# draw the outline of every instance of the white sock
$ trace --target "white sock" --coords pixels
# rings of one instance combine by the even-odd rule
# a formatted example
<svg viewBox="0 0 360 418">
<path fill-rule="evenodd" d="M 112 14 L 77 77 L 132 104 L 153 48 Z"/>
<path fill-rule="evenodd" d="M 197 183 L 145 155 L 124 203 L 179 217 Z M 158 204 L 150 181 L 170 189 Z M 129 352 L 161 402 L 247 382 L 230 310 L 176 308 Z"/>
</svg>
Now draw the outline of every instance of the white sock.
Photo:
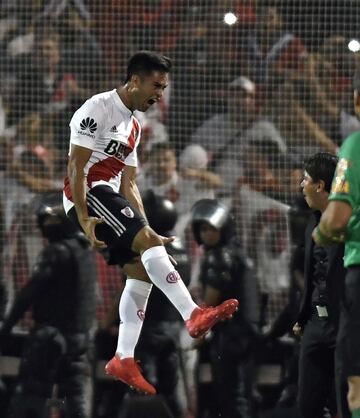
<svg viewBox="0 0 360 418">
<path fill-rule="evenodd" d="M 134 279 L 128 277 L 119 303 L 119 314 L 120 320 L 117 347 L 116 352 L 120 358 L 134 357 L 134 350 L 139 338 L 145 316 L 146 307 L 150 293 L 152 288 L 152 284 L 142 281 Z"/>
<path fill-rule="evenodd" d="M 185 320 L 189 319 L 193 310 L 198 307 L 191 297 L 189 292 L 178 273 L 170 261 L 168 255 L 164 246 L 155 246 L 145 251 L 141 256 L 141 260 L 153 284 L 159 288 L 164 293 L 179 312 L 183 318 Z"/>
</svg>

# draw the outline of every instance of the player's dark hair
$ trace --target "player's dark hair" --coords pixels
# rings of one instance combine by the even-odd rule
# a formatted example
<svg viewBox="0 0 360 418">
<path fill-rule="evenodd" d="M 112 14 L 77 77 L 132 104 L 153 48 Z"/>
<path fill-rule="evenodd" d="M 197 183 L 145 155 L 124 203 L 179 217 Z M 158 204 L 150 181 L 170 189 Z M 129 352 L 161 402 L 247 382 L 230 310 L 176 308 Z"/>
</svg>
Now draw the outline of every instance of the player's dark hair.
<svg viewBox="0 0 360 418">
<path fill-rule="evenodd" d="M 316 182 L 322 180 L 325 184 L 325 190 L 330 193 L 332 181 L 335 173 L 336 166 L 338 162 L 338 157 L 330 153 L 324 152 L 319 152 L 308 158 L 304 163 L 304 170 L 311 176 L 312 180 Z"/>
<path fill-rule="evenodd" d="M 170 58 L 152 51 L 147 51 L 143 50 L 136 53 L 129 59 L 127 67 L 127 74 L 125 82 L 128 82 L 134 74 L 142 76 L 146 75 L 150 75 L 153 71 L 157 71 L 166 73 L 170 72 L 172 65 Z"/>
<path fill-rule="evenodd" d="M 353 86 L 354 90 L 357 90 L 360 94 L 360 64 L 358 64 L 355 71 L 353 79 Z"/>
</svg>

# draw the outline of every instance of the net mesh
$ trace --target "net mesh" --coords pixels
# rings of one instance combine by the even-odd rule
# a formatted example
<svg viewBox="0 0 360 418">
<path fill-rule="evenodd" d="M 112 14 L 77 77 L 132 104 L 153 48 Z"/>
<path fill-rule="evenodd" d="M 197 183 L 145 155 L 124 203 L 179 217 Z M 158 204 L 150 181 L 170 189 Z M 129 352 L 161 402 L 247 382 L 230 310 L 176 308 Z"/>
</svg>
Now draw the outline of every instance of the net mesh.
<svg viewBox="0 0 360 418">
<path fill-rule="evenodd" d="M 162 101 L 145 114 L 139 115 L 143 130 L 140 154 L 139 186 L 141 190 L 152 187 L 175 202 L 180 214 L 175 232 L 184 239 L 196 265 L 198 251 L 188 230 L 189 209 L 201 197 L 218 197 L 233 209 L 236 221 L 237 232 L 247 256 L 253 260 L 263 301 L 264 325 L 271 324 L 288 301 L 292 280 L 291 256 L 294 240 L 288 209 L 298 201 L 303 158 L 321 150 L 336 153 L 337 148 L 351 131 L 359 129 L 359 123 L 353 114 L 351 79 L 360 46 L 357 40 L 360 8 L 358 0 L 253 1 L 249 0 L 141 0 L 4 1 L 0 3 L 0 47 L 1 51 L 0 124 L 1 225 L 0 230 L 3 267 L 3 283 L 8 304 L 27 279 L 43 243 L 35 227 L 32 205 L 34 197 L 48 190 L 61 189 L 65 173 L 69 136 L 68 123 L 74 111 L 92 94 L 115 88 L 123 81 L 128 57 L 138 49 L 153 49 L 174 59 L 174 66 L 169 87 Z M 107 267 L 99 255 L 99 319 L 103 318 L 121 287 L 118 269 Z M 167 162 L 162 186 L 154 184 L 148 174 L 161 159 L 154 157 L 156 149 L 162 151 Z M 177 161 L 176 176 L 172 166 L 172 152 Z M 162 143 L 170 143 L 170 150 L 162 148 Z"/>
</svg>

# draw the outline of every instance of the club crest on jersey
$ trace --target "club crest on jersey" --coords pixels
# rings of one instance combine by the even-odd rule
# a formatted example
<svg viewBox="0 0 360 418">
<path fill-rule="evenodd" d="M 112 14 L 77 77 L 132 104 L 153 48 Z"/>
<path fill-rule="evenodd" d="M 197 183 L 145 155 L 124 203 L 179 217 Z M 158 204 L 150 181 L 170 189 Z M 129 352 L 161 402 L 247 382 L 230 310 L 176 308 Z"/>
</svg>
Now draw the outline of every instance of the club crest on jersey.
<svg viewBox="0 0 360 418">
<path fill-rule="evenodd" d="M 134 217 L 134 213 L 130 207 L 126 207 L 122 209 L 121 212 L 122 213 L 127 217 L 129 218 L 133 218 Z"/>
<path fill-rule="evenodd" d="M 145 317 L 145 313 L 144 310 L 140 309 L 137 311 L 137 315 L 141 321 L 144 321 Z"/>
<path fill-rule="evenodd" d="M 175 270 L 174 270 L 167 275 L 166 280 L 169 283 L 176 283 L 180 280 L 180 276 L 178 272 Z"/>
</svg>

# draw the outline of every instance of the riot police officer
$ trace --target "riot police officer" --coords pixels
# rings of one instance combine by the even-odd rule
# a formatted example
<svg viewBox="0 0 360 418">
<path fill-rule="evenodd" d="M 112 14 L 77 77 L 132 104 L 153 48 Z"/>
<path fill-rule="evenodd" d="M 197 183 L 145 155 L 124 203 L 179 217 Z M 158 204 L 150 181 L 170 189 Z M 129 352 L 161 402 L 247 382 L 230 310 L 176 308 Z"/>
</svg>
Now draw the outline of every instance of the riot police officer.
<svg viewBox="0 0 360 418">
<path fill-rule="evenodd" d="M 90 366 L 89 361 L 90 333 L 95 321 L 95 300 L 96 268 L 94 255 L 85 236 L 76 229 L 63 211 L 61 194 L 52 192 L 43 195 L 36 211 L 36 215 L 38 226 L 47 243 L 39 255 L 30 279 L 17 295 L 9 312 L 5 317 L 0 330 L 2 336 L 7 335 L 27 310 L 31 307 L 34 324 L 26 341 L 14 396 L 11 402 L 9 416 L 14 417 L 34 416 L 42 417 L 46 408 L 46 401 L 53 396 L 56 387 L 59 398 L 66 399 L 62 409 L 65 417 L 87 418 L 90 411 L 86 411 L 85 391 L 90 382 Z"/>
<path fill-rule="evenodd" d="M 255 275 L 249 261 L 244 257 L 234 234 L 234 224 L 228 208 L 218 201 L 211 199 L 202 199 L 193 206 L 191 216 L 191 224 L 194 237 L 198 244 L 202 246 L 204 250 L 200 270 L 200 281 L 203 287 L 205 304 L 210 305 L 218 304 L 230 297 L 239 299 L 239 311 L 234 314 L 233 320 L 226 323 L 220 323 L 213 328 L 213 334 L 210 343 L 210 360 L 214 390 L 213 403 L 213 416 L 223 416 L 229 418 L 248 418 L 252 416 L 251 409 L 252 375 L 252 345 L 257 334 L 258 322 L 258 309 L 256 283 Z"/>
<path fill-rule="evenodd" d="M 178 396 L 179 368 L 179 346 L 180 332 L 183 322 L 178 312 L 163 293 L 158 288 L 154 287 L 150 296 L 146 312 L 146 317 L 137 349 L 137 356 L 141 361 L 144 372 L 150 382 L 156 386 L 159 394 L 163 395 L 168 406 L 175 418 L 181 416 L 181 407 Z M 177 212 L 175 206 L 168 198 L 154 194 L 153 190 L 149 190 L 142 195 L 144 207 L 149 224 L 157 233 L 163 236 L 170 236 L 177 220 Z M 186 278 L 190 277 L 190 265 L 188 256 L 180 240 L 176 240 L 166 245 L 166 250 L 175 260 L 181 277 Z M 184 280 L 185 284 L 190 284 Z"/>
</svg>

